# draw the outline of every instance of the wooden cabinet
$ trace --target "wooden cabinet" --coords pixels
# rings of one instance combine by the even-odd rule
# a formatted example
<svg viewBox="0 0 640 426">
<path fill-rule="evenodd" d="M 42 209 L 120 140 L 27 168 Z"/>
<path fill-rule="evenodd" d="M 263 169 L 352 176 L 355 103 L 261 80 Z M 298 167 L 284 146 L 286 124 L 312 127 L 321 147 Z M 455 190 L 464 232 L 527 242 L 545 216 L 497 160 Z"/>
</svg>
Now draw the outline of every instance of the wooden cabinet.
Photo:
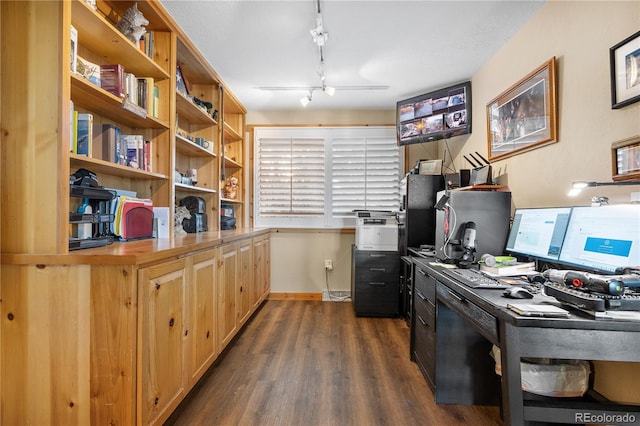
<svg viewBox="0 0 640 426">
<path fill-rule="evenodd" d="M 242 325 L 248 318 L 254 305 L 253 302 L 255 284 L 254 279 L 254 270 L 252 260 L 252 244 L 251 239 L 238 243 L 238 265 L 237 263 L 238 272 L 237 276 L 238 280 L 237 286 L 238 296 L 238 324 Z"/>
<path fill-rule="evenodd" d="M 253 242 L 254 276 L 254 289 L 255 293 L 253 297 L 255 309 L 267 297 L 270 291 L 270 238 L 269 233 L 258 237 L 254 237 Z"/>
<path fill-rule="evenodd" d="M 192 310 L 192 314 L 189 316 L 192 342 L 188 368 L 189 382 L 192 387 L 213 362 L 218 352 L 216 337 L 216 326 L 217 302 L 216 298 L 217 282 L 217 249 L 210 249 L 192 256 L 191 277 L 188 294 L 188 305 Z"/>
<path fill-rule="evenodd" d="M 238 248 L 236 244 L 230 244 L 220 248 L 218 264 L 218 288 L 217 292 L 218 300 L 218 344 L 221 349 L 225 347 L 231 340 L 235 334 L 237 329 L 237 290 L 238 274 L 237 270 L 238 258 Z"/>
<path fill-rule="evenodd" d="M 189 331 L 186 327 L 186 260 L 178 260 L 139 270 L 139 333 L 138 338 L 139 362 L 139 391 L 141 395 L 138 404 L 138 423 L 143 424 L 160 423 L 165 420 L 186 394 L 185 359 L 186 342 L 189 337 Z"/>
</svg>

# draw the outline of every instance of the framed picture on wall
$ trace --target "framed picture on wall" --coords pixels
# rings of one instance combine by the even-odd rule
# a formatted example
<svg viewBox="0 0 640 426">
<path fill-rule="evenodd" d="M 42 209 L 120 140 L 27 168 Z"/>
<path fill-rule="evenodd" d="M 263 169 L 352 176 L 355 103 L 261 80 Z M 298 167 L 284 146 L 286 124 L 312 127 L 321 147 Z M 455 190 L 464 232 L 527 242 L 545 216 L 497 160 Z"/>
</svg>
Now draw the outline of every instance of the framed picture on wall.
<svg viewBox="0 0 640 426">
<path fill-rule="evenodd" d="M 557 141 L 556 121 L 557 117 L 556 96 L 556 57 L 552 58 L 540 66 L 488 103 L 486 107 L 487 121 L 488 153 L 490 161 L 502 159 L 542 146 L 553 143 Z"/>
<path fill-rule="evenodd" d="M 612 180 L 617 181 L 636 181 L 640 182 L 640 135 L 612 143 Z"/>
<path fill-rule="evenodd" d="M 640 100 L 640 31 L 634 34 L 610 48 L 610 63 L 611 95 L 612 109 L 616 109 L 624 107 Z"/>
</svg>

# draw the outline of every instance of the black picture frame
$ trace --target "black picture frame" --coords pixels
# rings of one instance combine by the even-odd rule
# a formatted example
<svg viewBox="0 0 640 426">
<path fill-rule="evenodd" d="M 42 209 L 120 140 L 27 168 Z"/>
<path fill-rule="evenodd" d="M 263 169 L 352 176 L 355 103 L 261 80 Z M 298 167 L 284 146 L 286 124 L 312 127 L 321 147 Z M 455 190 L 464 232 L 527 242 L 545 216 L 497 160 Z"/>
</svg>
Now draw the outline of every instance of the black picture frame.
<svg viewBox="0 0 640 426">
<path fill-rule="evenodd" d="M 611 99 L 612 109 L 619 109 L 636 102 L 640 101 L 640 30 L 634 34 L 610 48 L 610 68 L 611 90 Z"/>
</svg>

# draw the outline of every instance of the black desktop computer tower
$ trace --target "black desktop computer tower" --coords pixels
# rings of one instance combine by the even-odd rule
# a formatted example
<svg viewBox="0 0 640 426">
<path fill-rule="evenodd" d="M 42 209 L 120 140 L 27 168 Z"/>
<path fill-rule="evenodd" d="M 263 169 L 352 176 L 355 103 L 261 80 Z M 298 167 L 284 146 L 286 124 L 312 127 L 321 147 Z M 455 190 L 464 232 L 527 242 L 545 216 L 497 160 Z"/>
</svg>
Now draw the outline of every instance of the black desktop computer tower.
<svg viewBox="0 0 640 426">
<path fill-rule="evenodd" d="M 407 248 L 412 247 L 418 248 L 422 245 L 435 245 L 435 223 L 436 217 L 434 207 L 436 200 L 437 193 L 445 189 L 445 183 L 443 175 L 431 175 L 407 174 L 401 182 L 401 188 L 402 202 L 399 214 L 399 251 L 401 255 L 407 255 Z"/>
<path fill-rule="evenodd" d="M 455 262 L 463 259 L 468 260 L 469 254 L 472 254 L 471 262 L 479 260 L 482 254 L 503 255 L 510 226 L 511 198 L 511 192 L 471 190 L 467 191 L 445 190 L 437 193 L 436 213 L 435 246 L 436 255 L 440 260 Z"/>
</svg>

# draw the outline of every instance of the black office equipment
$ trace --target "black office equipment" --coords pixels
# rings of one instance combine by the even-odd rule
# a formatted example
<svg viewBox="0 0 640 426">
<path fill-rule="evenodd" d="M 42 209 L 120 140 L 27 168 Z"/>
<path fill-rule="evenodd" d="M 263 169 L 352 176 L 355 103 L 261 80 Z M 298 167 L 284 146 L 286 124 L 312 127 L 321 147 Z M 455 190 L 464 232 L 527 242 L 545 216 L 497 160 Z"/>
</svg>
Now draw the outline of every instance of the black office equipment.
<svg viewBox="0 0 640 426">
<path fill-rule="evenodd" d="M 400 256 L 408 256 L 408 248 L 418 248 L 422 246 L 433 246 L 435 242 L 435 225 L 436 215 L 434 207 L 436 200 L 437 193 L 445 189 L 444 177 L 440 175 L 407 174 L 400 184 L 400 192 L 402 196 L 401 208 L 398 214 L 398 228 L 399 250 Z M 403 261 L 400 273 L 400 290 L 401 294 L 400 301 L 400 311 L 408 321 L 411 314 L 411 285 L 412 263 Z"/>
<path fill-rule="evenodd" d="M 480 254 L 487 253 L 499 254 L 503 253 L 509 229 L 511 202 L 511 193 L 498 191 L 464 191 L 446 190 L 438 192 L 438 201 L 447 196 L 446 203 L 436 210 L 436 224 L 435 245 L 436 255 L 440 260 L 452 263 L 462 259 L 465 249 L 462 244 L 465 229 L 471 221 L 475 224 L 476 237 L 477 241 L 474 244 L 475 252 Z"/>
<path fill-rule="evenodd" d="M 455 279 L 462 279 L 462 282 L 469 287 L 473 288 L 496 289 L 504 289 L 511 286 L 502 282 L 497 279 L 490 277 L 475 269 L 458 269 L 448 269 L 444 271 L 446 274 L 450 275 Z"/>
</svg>

